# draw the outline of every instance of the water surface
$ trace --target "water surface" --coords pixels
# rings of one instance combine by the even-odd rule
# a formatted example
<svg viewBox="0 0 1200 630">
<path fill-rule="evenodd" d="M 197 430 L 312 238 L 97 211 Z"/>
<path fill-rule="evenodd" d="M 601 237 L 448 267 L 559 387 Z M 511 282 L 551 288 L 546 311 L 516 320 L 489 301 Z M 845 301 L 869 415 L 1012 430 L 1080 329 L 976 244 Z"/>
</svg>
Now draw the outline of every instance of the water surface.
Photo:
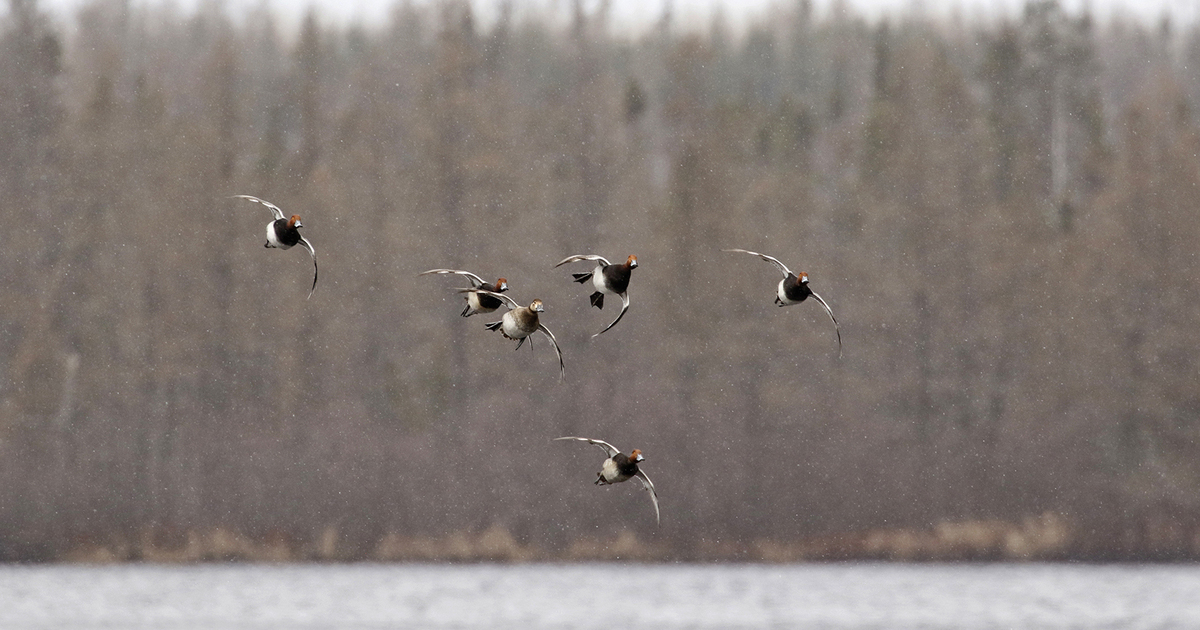
<svg viewBox="0 0 1200 630">
<path fill-rule="evenodd" d="M 237 565 L 0 566 L 0 628 L 7 630 L 56 630 L 331 629 L 607 629 L 626 625 L 657 630 L 754 628 L 875 629 L 1186 629 L 1200 628 L 1200 567 L 1187 565 L 928 565 L 870 564 L 735 565 L 655 565 L 615 564 L 569 565 Z"/>
</svg>

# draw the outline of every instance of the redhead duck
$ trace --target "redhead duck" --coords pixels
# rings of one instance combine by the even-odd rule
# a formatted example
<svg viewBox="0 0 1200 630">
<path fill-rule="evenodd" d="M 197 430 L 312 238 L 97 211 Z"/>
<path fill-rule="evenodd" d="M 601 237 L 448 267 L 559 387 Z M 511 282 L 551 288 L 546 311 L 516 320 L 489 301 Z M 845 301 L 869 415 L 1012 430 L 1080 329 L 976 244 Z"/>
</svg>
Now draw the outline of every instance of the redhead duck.
<svg viewBox="0 0 1200 630">
<path fill-rule="evenodd" d="M 658 501 L 654 487 L 647 475 L 637 465 L 646 459 L 637 448 L 627 456 L 605 441 L 582 437 L 566 436 L 554 440 L 572 440 L 585 442 L 595 445 L 604 451 L 608 457 L 602 464 L 594 484 L 601 485 L 610 485 L 626 481 L 632 478 L 637 478 L 650 496 L 656 513 L 656 522 L 661 523 Z"/>
<path fill-rule="evenodd" d="M 317 283 L 318 271 L 315 250 L 309 241 L 299 234 L 299 228 L 303 227 L 300 216 L 295 214 L 286 219 L 282 210 L 273 204 L 259 198 L 247 195 L 235 195 L 234 198 L 244 199 L 258 203 L 268 208 L 274 216 L 274 221 L 266 225 L 266 242 L 264 247 L 271 248 L 279 248 L 285 250 L 299 244 L 309 252 L 314 263 L 314 280 L 308 296 L 310 299 Z"/>
<path fill-rule="evenodd" d="M 439 274 L 454 274 L 466 277 L 472 284 L 471 290 L 466 291 L 466 298 L 467 305 L 461 314 L 464 318 L 479 313 L 492 313 L 502 305 L 502 301 L 487 295 L 481 295 L 477 289 L 501 294 L 509 289 L 505 278 L 500 278 L 494 283 L 486 283 L 479 276 L 467 271 L 448 269 L 433 269 L 421 273 L 418 275 Z"/>
<path fill-rule="evenodd" d="M 834 323 L 839 349 L 839 357 L 841 353 L 841 346 L 840 329 L 832 311 L 828 304 L 808 286 L 809 281 L 808 274 L 804 272 L 797 274 L 788 269 L 784 264 L 774 257 L 742 249 L 726 249 L 721 251 L 744 253 L 758 257 L 775 265 L 782 273 L 784 277 L 777 286 L 776 304 L 781 307 L 800 303 L 806 300 L 810 295 L 822 305 Z"/>
<path fill-rule="evenodd" d="M 534 299 L 529 306 L 521 306 L 513 299 L 503 294 L 480 289 L 460 288 L 457 292 L 468 292 L 475 291 L 485 296 L 489 296 L 502 301 L 510 310 L 505 313 L 500 321 L 487 324 L 486 328 L 493 331 L 499 330 L 505 338 L 518 341 L 515 349 L 519 349 L 526 339 L 529 338 L 532 349 L 532 335 L 540 331 L 548 337 L 558 357 L 560 365 L 560 382 L 565 376 L 565 367 L 561 351 L 552 332 L 539 321 L 539 314 L 545 311 L 541 299 Z"/>
<path fill-rule="evenodd" d="M 595 261 L 599 263 L 592 272 L 572 274 L 574 281 L 580 283 L 591 280 L 596 291 L 590 295 L 591 305 L 603 309 L 604 293 L 616 295 L 622 299 L 622 308 L 616 319 L 600 332 L 592 335 L 593 338 L 607 331 L 617 324 L 628 310 L 630 302 L 627 292 L 632 270 L 638 266 L 637 257 L 631 254 L 623 265 L 614 265 L 599 255 L 574 255 L 566 258 L 555 265 L 557 267 L 572 262 L 584 260 Z"/>
</svg>

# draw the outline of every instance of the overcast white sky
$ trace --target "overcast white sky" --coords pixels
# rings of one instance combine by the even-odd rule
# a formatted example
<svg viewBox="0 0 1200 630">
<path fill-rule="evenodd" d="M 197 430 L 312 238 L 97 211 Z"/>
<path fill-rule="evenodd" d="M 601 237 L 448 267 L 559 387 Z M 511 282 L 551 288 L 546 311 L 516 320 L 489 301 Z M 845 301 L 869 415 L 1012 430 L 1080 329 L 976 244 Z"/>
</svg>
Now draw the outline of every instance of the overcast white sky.
<svg viewBox="0 0 1200 630">
<path fill-rule="evenodd" d="M 355 21 L 370 25 L 384 22 L 397 0 L 130 0 L 134 5 L 170 2 L 188 12 L 203 2 L 215 2 L 226 5 L 233 16 L 243 14 L 247 9 L 265 4 L 282 16 L 295 19 L 311 6 L 317 7 L 323 20 L 336 23 Z M 916 9 L 930 15 L 943 15 L 957 11 L 968 17 L 1003 14 L 1018 15 L 1026 0 L 840 0 L 845 4 L 870 17 L 903 15 Z M 1166 13 L 1170 13 L 1178 24 L 1194 23 L 1200 11 L 1200 0 L 1059 0 L 1062 6 L 1074 13 L 1089 5 L 1102 21 L 1116 12 L 1155 22 Z M 671 0 L 679 24 L 708 24 L 710 15 L 720 5 L 731 22 L 736 28 L 748 19 L 765 14 L 770 6 L 789 5 L 796 0 Z M 661 15 L 666 0 L 613 0 L 615 25 L 634 27 L 649 23 Z M 544 11 L 569 7 L 572 0 L 515 0 L 519 11 Z M 42 5 L 65 17 L 90 0 L 41 0 Z M 498 0 L 471 0 L 485 22 Z M 819 14 L 827 14 L 836 0 L 812 0 Z M 594 7 L 600 0 L 585 0 L 586 5 Z M 412 0 L 420 5 L 437 0 Z"/>
</svg>

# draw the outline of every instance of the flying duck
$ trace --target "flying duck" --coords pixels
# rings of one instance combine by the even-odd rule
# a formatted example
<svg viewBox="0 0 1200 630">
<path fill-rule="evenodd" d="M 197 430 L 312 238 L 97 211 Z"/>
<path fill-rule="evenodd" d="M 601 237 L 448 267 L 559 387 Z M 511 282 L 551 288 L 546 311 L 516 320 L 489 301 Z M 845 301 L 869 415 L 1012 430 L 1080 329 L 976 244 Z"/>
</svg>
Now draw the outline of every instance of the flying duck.
<svg viewBox="0 0 1200 630">
<path fill-rule="evenodd" d="M 526 339 L 530 338 L 531 349 L 532 343 L 531 335 L 540 331 L 548 337 L 558 357 L 560 365 L 560 382 L 565 376 L 565 367 L 561 351 L 552 332 L 539 321 L 539 314 L 545 311 L 541 299 L 534 299 L 529 306 L 521 306 L 513 299 L 500 293 L 480 289 L 460 288 L 457 292 L 468 292 L 475 291 L 485 296 L 489 296 L 500 300 L 510 309 L 502 317 L 501 321 L 486 324 L 486 328 L 493 331 L 499 330 L 505 338 L 518 341 L 515 349 L 519 349 Z"/>
<path fill-rule="evenodd" d="M 840 356 L 842 347 L 838 323 L 829 305 L 816 293 L 810 289 L 808 285 L 809 281 L 808 274 L 804 272 L 797 274 L 788 269 L 782 262 L 775 258 L 767 255 L 742 249 L 725 249 L 724 252 L 738 252 L 753 255 L 773 264 L 781 271 L 784 277 L 777 286 L 776 304 L 781 307 L 800 303 L 806 300 L 810 295 L 822 305 L 835 325 Z"/>
<path fill-rule="evenodd" d="M 601 485 L 610 485 L 626 481 L 632 478 L 637 478 L 650 496 L 656 513 L 656 523 L 661 523 L 658 501 L 654 487 L 647 475 L 637 465 L 645 460 L 639 449 L 635 449 L 627 456 L 605 441 L 582 437 L 566 436 L 554 440 L 572 440 L 585 442 L 595 445 L 603 450 L 608 457 L 602 464 L 594 484 Z"/>
<path fill-rule="evenodd" d="M 481 295 L 477 289 L 501 294 L 509 289 L 505 278 L 500 278 L 494 283 L 486 283 L 478 276 L 468 271 L 448 269 L 432 269 L 421 273 L 418 275 L 439 274 L 456 274 L 466 277 L 472 284 L 471 290 L 466 291 L 465 297 L 467 305 L 461 314 L 464 318 L 479 313 L 489 313 L 494 311 L 502 305 L 502 301 L 487 295 Z"/>
<path fill-rule="evenodd" d="M 318 269 L 315 251 L 311 243 L 299 234 L 299 228 L 303 227 L 300 216 L 296 214 L 287 219 L 281 209 L 273 204 L 259 198 L 247 195 L 235 195 L 234 198 L 244 199 L 255 202 L 267 207 L 273 213 L 274 221 L 266 225 L 266 242 L 264 247 L 271 248 L 279 248 L 285 250 L 299 244 L 309 252 L 314 263 L 314 279 L 308 298 L 314 293 L 318 277 Z"/>
<path fill-rule="evenodd" d="M 555 265 L 557 267 L 572 262 L 584 260 L 599 262 L 593 271 L 585 273 L 572 273 L 575 282 L 584 283 L 590 279 L 596 291 L 590 295 L 591 305 L 602 310 L 605 293 L 619 296 L 623 302 L 621 310 L 616 319 L 600 332 L 592 335 L 593 338 L 607 331 L 617 324 L 628 310 L 630 302 L 627 292 L 632 270 L 638 266 L 637 257 L 631 254 L 623 265 L 614 265 L 602 256 L 594 255 L 574 255 L 566 258 Z"/>
</svg>

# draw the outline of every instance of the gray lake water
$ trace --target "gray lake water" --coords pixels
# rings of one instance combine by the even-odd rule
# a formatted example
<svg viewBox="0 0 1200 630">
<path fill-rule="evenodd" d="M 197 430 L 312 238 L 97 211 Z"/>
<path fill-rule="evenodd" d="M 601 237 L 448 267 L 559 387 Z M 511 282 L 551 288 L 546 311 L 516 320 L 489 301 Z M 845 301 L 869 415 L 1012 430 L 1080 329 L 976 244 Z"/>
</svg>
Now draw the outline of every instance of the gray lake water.
<svg viewBox="0 0 1200 630">
<path fill-rule="evenodd" d="M 0 566 L 0 629 L 9 630 L 360 629 L 611 629 L 619 625 L 657 630 L 721 628 L 908 629 L 1137 629 L 1200 629 L 1200 565 L 916 565 L 880 564 L 724 565 L 637 564 L 529 565 L 238 565 Z"/>
</svg>

